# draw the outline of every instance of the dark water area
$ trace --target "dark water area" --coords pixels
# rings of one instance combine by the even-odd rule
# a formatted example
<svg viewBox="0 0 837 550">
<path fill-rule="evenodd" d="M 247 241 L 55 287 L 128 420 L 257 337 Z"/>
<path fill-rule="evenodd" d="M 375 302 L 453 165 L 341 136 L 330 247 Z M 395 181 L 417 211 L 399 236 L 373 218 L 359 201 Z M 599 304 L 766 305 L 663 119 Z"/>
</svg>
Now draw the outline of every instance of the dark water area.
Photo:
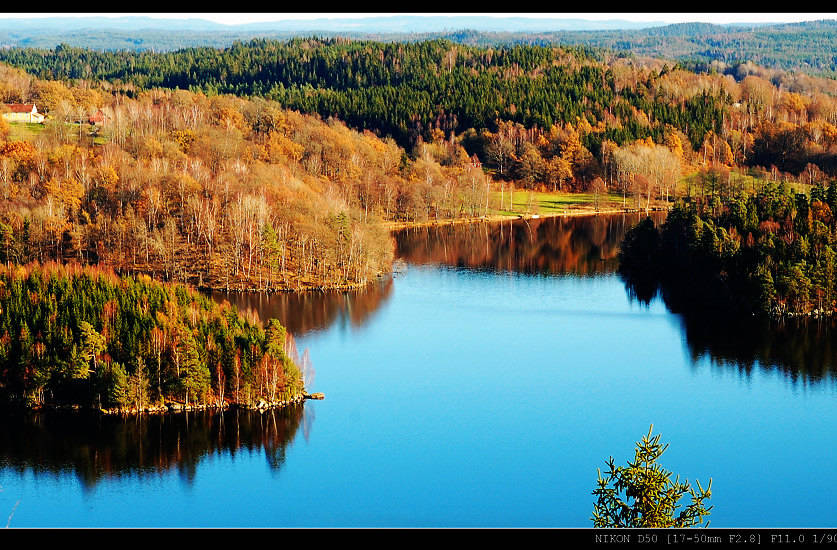
<svg viewBox="0 0 837 550">
<path fill-rule="evenodd" d="M 835 525 L 837 471 L 828 467 L 837 453 L 837 390 L 833 323 L 813 320 L 778 323 L 754 319 L 685 314 L 657 293 L 640 299 L 616 272 L 621 236 L 641 217 L 619 215 L 413 229 L 397 232 L 397 272 L 360 292 L 213 296 L 231 302 L 257 321 L 277 316 L 295 335 L 297 349 L 307 349 L 318 374 L 309 391 L 323 391 L 327 397 L 284 412 L 219 417 L 210 413 L 141 419 L 90 418 L 44 415 L 5 416 L 0 435 L 0 518 L 14 509 L 11 526 L 464 527 L 590 527 L 596 471 L 610 455 L 623 465 L 650 424 L 670 445 L 661 463 L 684 479 L 713 480 L 712 527 L 818 527 Z"/>
<path fill-rule="evenodd" d="M 775 369 L 793 383 L 812 384 L 823 382 L 834 382 L 837 377 L 837 321 L 832 319 L 792 318 L 778 320 L 742 315 L 719 316 L 706 313 L 690 313 L 682 312 L 678 314 L 692 362 L 707 358 L 714 364 L 733 369 L 746 376 L 751 374 L 754 369 Z"/>
<path fill-rule="evenodd" d="M 5 422 L 0 425 L 0 467 L 21 473 L 30 470 L 38 474 L 65 475 L 71 472 L 86 492 L 92 490 L 104 479 L 158 477 L 165 473 L 176 472 L 180 479 L 188 483 L 193 482 L 198 464 L 212 455 L 235 455 L 242 452 L 263 454 L 269 468 L 279 471 L 285 459 L 285 449 L 301 429 L 307 434 L 313 422 L 311 409 L 306 416 L 302 404 L 262 413 L 245 410 L 230 410 L 222 413 L 203 411 L 167 415 L 107 416 L 81 411 L 53 411 L 33 412 L 18 410 L 3 410 Z"/>
</svg>

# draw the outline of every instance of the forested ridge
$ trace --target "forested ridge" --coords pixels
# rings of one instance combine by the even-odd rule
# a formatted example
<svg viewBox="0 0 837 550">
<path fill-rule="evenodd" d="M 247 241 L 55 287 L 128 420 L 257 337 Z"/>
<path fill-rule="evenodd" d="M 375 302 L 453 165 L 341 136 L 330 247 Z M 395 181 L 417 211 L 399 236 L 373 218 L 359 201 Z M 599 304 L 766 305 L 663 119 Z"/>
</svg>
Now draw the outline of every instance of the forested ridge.
<svg viewBox="0 0 837 550">
<path fill-rule="evenodd" d="M 583 47 L 625 56 L 645 56 L 672 60 L 702 71 L 733 71 L 737 64 L 750 62 L 772 69 L 803 72 L 812 75 L 833 76 L 837 70 L 834 60 L 836 46 L 832 38 L 837 23 L 834 19 L 794 23 L 714 25 L 709 23 L 682 23 L 644 28 L 613 30 L 503 31 L 477 30 L 464 26 L 455 30 L 432 32 L 372 32 L 324 30 L 255 30 L 231 28 L 222 30 L 180 30 L 176 32 L 151 27 L 132 30 L 103 28 L 100 23 L 88 29 L 64 29 L 60 32 L 42 28 L 12 28 L 0 31 L 0 44 L 12 47 L 53 48 L 62 42 L 77 47 L 103 51 L 170 51 L 192 47 L 225 48 L 236 42 L 246 42 L 253 39 L 287 40 L 317 33 L 320 37 L 395 43 L 408 43 L 444 40 L 468 46 L 496 48 L 523 45 Z"/>
<path fill-rule="evenodd" d="M 751 63 L 773 70 L 799 72 L 814 76 L 834 77 L 837 72 L 835 61 L 837 46 L 833 38 L 837 22 L 832 19 L 781 24 L 731 25 L 716 25 L 708 23 L 681 23 L 644 29 L 583 31 L 564 31 L 533 33 L 478 33 L 460 34 L 459 39 L 465 44 L 486 46 L 499 43 L 510 44 L 569 45 L 613 52 L 621 55 L 669 59 L 700 71 L 734 72 L 738 64 Z"/>
<path fill-rule="evenodd" d="M 622 120 L 625 129 L 613 125 L 600 139 L 612 139 L 619 143 L 652 135 L 652 131 L 633 117 L 633 109 L 641 109 L 660 122 L 654 133 L 660 139 L 663 125 L 669 123 L 679 127 L 689 120 L 691 140 L 699 143 L 706 131 L 719 128 L 722 104 L 730 102 L 721 91 L 679 104 L 644 97 L 638 93 L 617 94 L 621 87 L 612 70 L 598 62 L 594 53 L 586 48 L 526 46 L 483 48 L 459 45 L 443 40 L 403 43 L 297 38 L 285 41 L 257 39 L 225 48 L 189 48 L 172 52 L 100 52 L 61 45 L 52 50 L 10 49 L 0 51 L 0 60 L 25 69 L 42 78 L 107 80 L 130 90 L 159 87 L 198 90 L 211 94 L 257 95 L 275 100 L 288 108 L 335 117 L 358 129 L 371 129 L 393 137 L 400 145 L 410 148 L 419 136 L 428 141 L 434 128 L 459 134 L 468 129 L 494 129 L 497 119 L 547 129 L 554 124 L 576 123 L 577 119 L 604 120 L 607 113 Z"/>
<path fill-rule="evenodd" d="M 606 176 L 611 150 L 643 140 L 677 150 L 685 164 L 707 166 L 707 155 L 729 166 L 755 166 L 798 174 L 810 162 L 832 175 L 835 171 L 832 136 L 837 117 L 837 81 L 764 68 L 747 61 L 722 72 L 702 72 L 657 60 L 620 57 L 584 47 L 529 45 L 494 47 L 467 46 L 444 40 L 398 43 L 309 38 L 296 38 L 285 41 L 257 39 L 223 48 L 189 48 L 172 52 L 101 52 L 62 45 L 51 50 L 10 48 L 0 52 L 0 60 L 22 67 L 36 75 L 134 96 L 157 87 L 187 89 L 211 96 L 225 94 L 274 100 L 283 108 L 340 120 L 357 131 L 370 130 L 380 137 L 390 137 L 415 159 L 419 145 L 455 140 L 501 178 L 560 188 L 588 188 L 597 175 Z M 48 111 L 55 106 L 54 98 L 46 93 L 40 103 Z M 8 102 L 21 94 L 0 89 Z"/>
</svg>

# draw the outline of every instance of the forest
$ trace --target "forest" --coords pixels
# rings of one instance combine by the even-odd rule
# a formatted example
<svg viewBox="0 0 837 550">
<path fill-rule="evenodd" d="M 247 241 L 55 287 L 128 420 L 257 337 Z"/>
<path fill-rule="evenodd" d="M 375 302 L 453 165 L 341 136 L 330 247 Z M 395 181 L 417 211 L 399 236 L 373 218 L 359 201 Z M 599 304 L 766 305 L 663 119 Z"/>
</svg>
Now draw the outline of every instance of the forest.
<svg viewBox="0 0 837 550">
<path fill-rule="evenodd" d="M 35 101 L 49 110 L 50 120 L 26 137 L 14 136 L 15 124 L 0 126 L 0 183 L 0 261 L 17 263 L 76 260 L 83 263 L 108 265 L 120 272 L 135 273 L 217 289 L 292 290 L 360 287 L 388 270 L 392 260 L 393 242 L 381 219 L 410 220 L 483 214 L 486 204 L 489 181 L 456 143 L 438 143 L 413 160 L 390 139 L 380 139 L 371 133 L 352 131 L 341 123 L 286 110 L 273 101 L 201 94 L 182 90 L 154 89 L 131 98 L 91 88 L 33 79 L 21 71 L 5 68 L 0 77 L 6 101 Z M 88 112 L 102 111 L 106 125 L 87 125 Z"/>
<path fill-rule="evenodd" d="M 628 232 L 620 250 L 620 267 L 627 284 L 638 297 L 647 301 L 660 289 L 670 304 L 677 310 L 710 310 L 777 317 L 806 315 L 829 316 L 837 311 L 835 276 L 837 265 L 837 221 L 832 213 L 837 209 L 837 180 L 827 186 L 815 185 L 809 194 L 795 192 L 784 183 L 767 185 L 753 192 L 740 192 L 722 200 L 716 196 L 709 200 L 698 196 L 675 205 L 659 229 L 649 218 Z"/>
<path fill-rule="evenodd" d="M 700 140 L 708 129 L 719 129 L 721 104 L 727 99 L 720 89 L 681 104 L 651 99 L 647 105 L 639 93 L 618 94 L 622 86 L 611 70 L 597 61 L 594 54 L 586 48 L 526 46 L 479 48 L 438 40 L 411 43 L 388 43 L 342 39 L 295 38 L 287 41 L 258 39 L 224 48 L 189 48 L 172 52 L 100 52 L 61 45 L 52 50 L 10 49 L 0 51 L 0 60 L 49 80 L 70 79 L 105 80 L 128 92 L 158 87 L 197 90 L 210 94 L 230 93 L 241 96 L 259 96 L 278 101 L 286 108 L 338 118 L 356 129 L 370 129 L 394 138 L 402 147 L 412 148 L 420 135 L 427 142 L 435 129 L 459 134 L 470 128 L 481 130 L 494 127 L 498 119 L 547 130 L 554 124 L 574 123 L 580 118 L 606 120 L 606 113 L 621 120 L 624 130 L 612 125 L 603 136 L 621 142 L 651 136 L 651 129 L 637 121 L 632 110 L 656 108 L 653 114 L 661 124 L 681 125 L 688 118 L 692 140 Z"/>
<path fill-rule="evenodd" d="M 224 48 L 191 48 L 170 52 L 100 52 L 61 45 L 52 50 L 9 48 L 1 58 L 35 73 L 0 65 L 0 102 L 35 102 L 48 119 L 42 127 L 26 129 L 0 122 L 0 261 L 12 263 L 76 261 L 212 289 L 289 290 L 361 287 L 390 270 L 394 244 L 383 221 L 419 221 L 484 216 L 503 209 L 515 190 L 604 193 L 622 197 L 622 208 L 641 210 L 701 193 L 714 215 L 736 197 L 770 184 L 810 195 L 837 176 L 837 82 L 743 63 L 731 74 L 696 72 L 657 60 L 630 59 L 584 48 L 531 45 L 476 48 L 439 39 L 408 44 L 298 37 L 287 41 L 258 39 Z M 761 209 L 758 222 L 794 214 Z"/>
<path fill-rule="evenodd" d="M 171 401 L 192 404 L 210 404 L 220 407 L 230 404 L 252 405 L 261 399 L 271 403 L 302 398 L 304 377 L 292 337 L 278 321 L 270 320 L 264 328 L 246 321 L 234 307 L 219 304 L 185 285 L 159 283 L 146 276 L 119 277 L 109 269 L 49 263 L 0 267 L 0 389 L 6 402 L 30 405 L 79 405 L 101 409 L 117 408 L 138 410 Z"/>
<path fill-rule="evenodd" d="M 171 52 L 105 52 L 60 45 L 53 49 L 11 48 L 0 51 L 0 60 L 52 82 L 59 81 L 133 98 L 158 88 L 188 90 L 212 97 L 225 94 L 274 100 L 281 108 L 338 120 L 358 132 L 369 130 L 384 139 L 391 138 L 414 160 L 427 144 L 459 143 L 468 157 L 475 156 L 501 179 L 519 181 L 525 186 L 578 189 L 592 186 L 596 176 L 608 175 L 611 150 L 642 141 L 663 145 L 680 156 L 683 164 L 707 166 L 709 158 L 724 165 L 772 168 L 797 175 L 810 163 L 833 176 L 837 81 L 766 67 L 744 60 L 719 73 L 649 58 L 627 57 L 586 47 L 544 45 L 468 46 L 445 40 L 393 43 L 337 38 L 296 38 L 285 41 L 257 39 L 223 48 L 188 48 Z M 33 92 L 29 99 L 38 99 L 47 113 L 58 105 L 54 94 Z M 23 92 L 9 87 L 0 90 L 0 99 L 7 102 L 22 100 Z M 454 150 L 433 152 L 443 163 L 456 162 Z"/>
</svg>

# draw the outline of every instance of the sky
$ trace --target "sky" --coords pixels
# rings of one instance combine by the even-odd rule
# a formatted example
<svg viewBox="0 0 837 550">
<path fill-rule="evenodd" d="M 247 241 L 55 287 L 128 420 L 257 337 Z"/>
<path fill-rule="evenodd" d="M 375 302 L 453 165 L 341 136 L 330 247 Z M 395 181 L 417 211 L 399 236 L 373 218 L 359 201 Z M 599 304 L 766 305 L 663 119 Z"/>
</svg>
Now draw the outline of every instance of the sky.
<svg viewBox="0 0 837 550">
<path fill-rule="evenodd" d="M 661 21 L 668 23 L 685 22 L 709 22 L 719 24 L 731 23 L 794 22 L 824 19 L 837 19 L 837 13 L 658 13 L 654 12 L 626 13 L 358 13 L 351 13 L 0 13 L 0 18 L 74 17 L 114 17 L 141 16 L 168 19 L 203 19 L 229 25 L 282 20 L 305 20 L 327 18 L 355 18 L 393 16 L 479 16 L 502 17 L 560 18 L 596 20 Z"/>
</svg>

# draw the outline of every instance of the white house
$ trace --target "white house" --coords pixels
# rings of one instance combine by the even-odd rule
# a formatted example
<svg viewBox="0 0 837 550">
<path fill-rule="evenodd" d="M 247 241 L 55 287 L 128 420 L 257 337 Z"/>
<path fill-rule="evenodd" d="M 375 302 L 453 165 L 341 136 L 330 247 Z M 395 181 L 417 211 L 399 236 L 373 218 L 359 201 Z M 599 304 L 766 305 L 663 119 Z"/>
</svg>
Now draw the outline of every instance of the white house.
<svg viewBox="0 0 837 550">
<path fill-rule="evenodd" d="M 43 123 L 45 118 L 43 114 L 38 113 L 36 105 L 34 104 L 5 104 L 6 112 L 2 112 L 2 117 L 9 122 L 18 122 Z"/>
</svg>

